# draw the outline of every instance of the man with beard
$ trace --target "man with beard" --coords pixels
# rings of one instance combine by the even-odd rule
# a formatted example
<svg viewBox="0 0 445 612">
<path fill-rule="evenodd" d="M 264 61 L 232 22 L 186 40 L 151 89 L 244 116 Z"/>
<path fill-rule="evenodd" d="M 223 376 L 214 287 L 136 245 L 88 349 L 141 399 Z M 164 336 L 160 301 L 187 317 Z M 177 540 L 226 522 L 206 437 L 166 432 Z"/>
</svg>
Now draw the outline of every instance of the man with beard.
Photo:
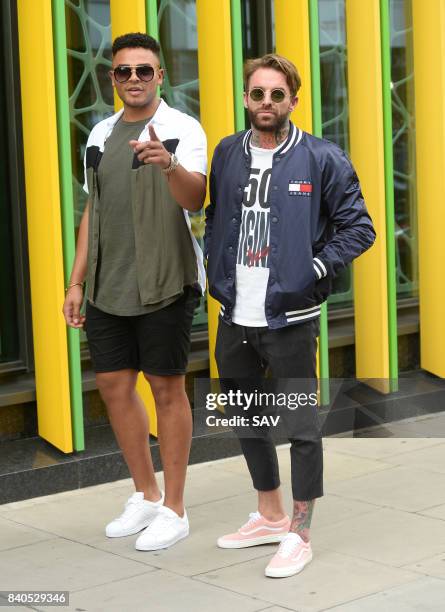
<svg viewBox="0 0 445 612">
<path fill-rule="evenodd" d="M 205 250 L 210 294 L 221 303 L 215 355 L 224 389 L 241 389 L 253 394 L 264 381 L 264 375 L 270 373 L 277 383 L 293 381 L 304 400 L 294 411 L 289 402 L 283 418 L 290 443 L 293 516 L 290 520 L 283 507 L 276 451 L 268 425 L 255 424 L 243 432 L 241 426 L 236 429 L 258 499 L 258 508 L 238 531 L 218 538 L 218 547 L 239 548 L 280 541 L 280 547 L 266 568 L 266 577 L 284 577 L 299 573 L 311 559 L 310 526 L 315 499 L 323 495 L 323 460 L 321 435 L 315 407 L 317 402 L 316 351 L 321 304 L 331 292 L 332 279 L 354 259 L 371 246 L 375 238 L 372 222 L 367 212 L 356 173 L 344 152 L 335 144 L 303 132 L 288 119 L 298 102 L 297 93 L 301 83 L 296 67 L 284 57 L 269 54 L 246 63 L 244 104 L 249 114 L 252 129 L 224 138 L 215 149 L 210 176 L 210 203 L 206 210 Z M 245 414 L 264 415 L 264 406 L 256 405 L 252 413 L 251 406 Z"/>
<path fill-rule="evenodd" d="M 191 231 L 188 211 L 196 212 L 203 206 L 206 190 L 206 137 L 199 123 L 193 118 L 167 105 L 156 93 L 163 82 L 164 69 L 160 66 L 160 48 L 156 39 L 141 33 L 130 33 L 116 38 L 112 47 L 111 81 L 123 104 L 123 109 L 95 125 L 88 139 L 85 155 L 85 190 L 88 194 L 88 202 L 80 225 L 75 259 L 63 309 L 67 324 L 74 328 L 85 327 L 98 389 L 106 405 L 110 421 L 134 483 L 135 491 L 126 503 L 124 513 L 106 525 L 105 534 L 111 538 L 129 536 L 144 530 L 134 544 L 137 550 L 153 550 L 169 547 L 189 534 L 189 525 L 183 499 L 184 487 L 192 433 L 192 417 L 185 387 L 185 377 L 194 309 L 205 287 L 205 275 L 201 251 Z M 166 493 L 159 491 L 150 454 L 147 416 L 142 402 L 136 391 L 136 382 L 141 370 L 151 387 L 156 407 L 160 448 Z M 86 316 L 80 315 L 85 277 L 86 281 Z"/>
</svg>

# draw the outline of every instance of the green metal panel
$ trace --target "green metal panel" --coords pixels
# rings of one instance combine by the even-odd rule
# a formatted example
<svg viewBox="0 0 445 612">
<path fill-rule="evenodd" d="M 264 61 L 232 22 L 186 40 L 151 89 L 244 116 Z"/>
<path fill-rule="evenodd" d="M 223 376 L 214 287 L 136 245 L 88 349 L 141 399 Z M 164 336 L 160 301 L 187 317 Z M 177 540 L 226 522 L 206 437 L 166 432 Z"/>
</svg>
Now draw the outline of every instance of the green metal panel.
<svg viewBox="0 0 445 612">
<path fill-rule="evenodd" d="M 313 134 L 317 136 L 322 136 L 322 121 L 321 98 L 320 75 L 319 40 L 319 29 L 318 0 L 309 0 L 309 6 L 310 35 L 311 57 L 311 76 L 312 98 L 312 124 Z M 327 302 L 322 305 L 320 320 L 319 354 L 320 366 L 320 400 L 322 405 L 329 405 L 329 350 L 328 329 Z"/>
<path fill-rule="evenodd" d="M 146 0 L 146 30 L 147 34 L 159 41 L 158 13 L 157 10 L 157 0 Z M 158 86 L 157 91 L 157 95 L 160 95 L 160 89 Z"/>
<path fill-rule="evenodd" d="M 235 130 L 238 131 L 245 129 L 245 116 L 243 100 L 243 60 L 242 35 L 241 0 L 231 0 L 231 27 L 232 49 L 233 77 L 234 104 L 235 124 Z"/>
<path fill-rule="evenodd" d="M 157 4 L 157 0 L 146 0 L 146 29 L 148 34 L 157 40 L 159 40 L 158 17 Z"/>
<path fill-rule="evenodd" d="M 66 283 L 70 275 L 75 253 L 74 208 L 71 170 L 72 166 L 71 161 L 70 123 L 68 84 L 65 9 L 65 3 L 58 0 L 52 0 L 52 7 L 55 67 L 59 168 L 61 199 L 61 207 L 65 279 Z M 82 389 L 80 355 L 79 331 L 71 328 L 67 328 L 70 389 L 72 424 L 73 434 L 73 446 L 76 451 L 85 450 L 83 419 Z"/>
<path fill-rule="evenodd" d="M 392 123 L 391 76 L 391 54 L 389 4 L 388 0 L 380 0 L 381 49 L 382 71 L 382 93 L 384 132 L 385 195 L 386 201 L 386 235 L 387 257 L 387 285 L 389 340 L 389 357 L 390 387 L 391 391 L 398 391 L 398 357 L 397 334 L 397 297 L 396 274 L 395 239 L 394 206 L 394 181 L 393 158 Z"/>
</svg>

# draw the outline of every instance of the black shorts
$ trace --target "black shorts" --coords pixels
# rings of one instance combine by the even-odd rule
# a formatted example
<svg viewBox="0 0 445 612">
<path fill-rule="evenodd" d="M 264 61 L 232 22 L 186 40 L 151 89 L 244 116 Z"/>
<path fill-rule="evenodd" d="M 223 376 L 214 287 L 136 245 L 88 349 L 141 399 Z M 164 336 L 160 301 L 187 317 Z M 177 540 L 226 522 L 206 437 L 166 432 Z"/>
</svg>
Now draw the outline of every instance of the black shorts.
<svg viewBox="0 0 445 612">
<path fill-rule="evenodd" d="M 132 369 L 155 375 L 185 375 L 190 347 L 190 335 L 194 311 L 199 302 L 200 294 L 193 287 L 185 287 L 183 295 L 171 304 L 155 312 L 136 316 L 120 316 L 106 313 L 87 302 L 85 329 L 94 371 L 98 373 L 116 371 L 124 369 Z"/>
</svg>

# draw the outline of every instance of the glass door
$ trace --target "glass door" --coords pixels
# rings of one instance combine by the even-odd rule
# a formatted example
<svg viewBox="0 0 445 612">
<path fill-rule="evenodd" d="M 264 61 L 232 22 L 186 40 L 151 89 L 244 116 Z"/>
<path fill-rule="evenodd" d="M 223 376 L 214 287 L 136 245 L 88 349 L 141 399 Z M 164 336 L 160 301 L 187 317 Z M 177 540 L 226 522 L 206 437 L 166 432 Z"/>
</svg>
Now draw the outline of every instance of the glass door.
<svg viewBox="0 0 445 612">
<path fill-rule="evenodd" d="M 30 369 L 32 362 L 29 290 L 26 239 L 26 220 L 23 180 L 23 166 L 20 125 L 20 88 L 17 45 L 17 20 L 15 12 L 15 1 L 0 2 L 1 43 L 0 48 L 0 64 L 4 69 L 0 77 L 0 177 L 0 373 Z"/>
</svg>

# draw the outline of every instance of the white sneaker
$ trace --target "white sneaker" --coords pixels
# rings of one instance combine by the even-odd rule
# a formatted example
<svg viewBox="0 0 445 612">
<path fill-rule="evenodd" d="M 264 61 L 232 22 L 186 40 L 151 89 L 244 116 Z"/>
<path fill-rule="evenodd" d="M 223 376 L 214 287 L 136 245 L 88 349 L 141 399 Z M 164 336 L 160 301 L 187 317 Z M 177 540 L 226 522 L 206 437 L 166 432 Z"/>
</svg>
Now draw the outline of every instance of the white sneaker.
<svg viewBox="0 0 445 612">
<path fill-rule="evenodd" d="M 143 492 L 135 492 L 128 500 L 125 505 L 125 509 L 122 515 L 113 520 L 106 526 L 105 531 L 107 537 L 121 537 L 135 534 L 148 526 L 153 520 L 162 506 L 164 499 L 164 492 L 161 490 L 161 498 L 156 502 L 145 500 Z"/>
<path fill-rule="evenodd" d="M 189 524 L 186 512 L 184 510 L 184 516 L 181 517 L 171 509 L 165 506 L 161 506 L 158 511 L 156 517 L 138 538 L 135 544 L 135 549 L 146 551 L 167 548 L 189 535 Z"/>
</svg>

